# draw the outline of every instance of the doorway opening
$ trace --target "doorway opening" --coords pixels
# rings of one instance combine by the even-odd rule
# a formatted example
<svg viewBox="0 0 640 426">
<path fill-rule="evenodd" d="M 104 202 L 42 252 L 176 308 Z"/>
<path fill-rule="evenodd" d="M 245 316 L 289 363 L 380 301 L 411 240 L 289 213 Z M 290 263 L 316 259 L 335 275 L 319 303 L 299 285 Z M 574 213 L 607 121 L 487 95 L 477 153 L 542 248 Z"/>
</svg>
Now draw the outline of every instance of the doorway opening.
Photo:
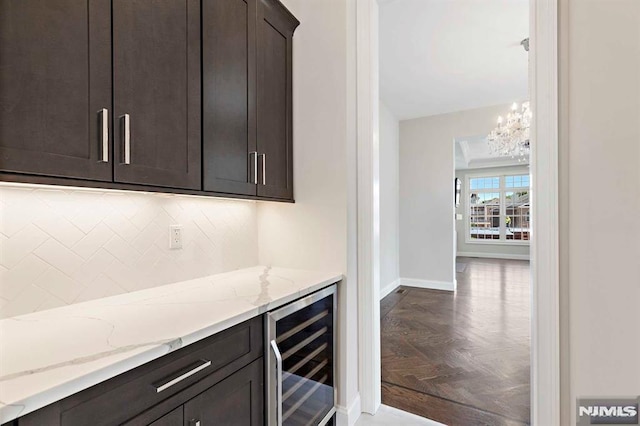
<svg viewBox="0 0 640 426">
<path fill-rule="evenodd" d="M 535 199 L 529 210 L 530 225 L 535 225 L 527 234 L 522 229 L 517 238 L 505 211 L 496 226 L 497 240 L 512 234 L 511 240 L 523 241 L 527 236 L 531 245 L 531 280 L 532 297 L 527 297 L 532 304 L 531 331 L 531 424 L 558 425 L 558 385 L 557 246 L 557 174 L 557 88 L 555 76 L 557 72 L 557 6 L 552 2 L 533 0 L 525 9 L 531 10 L 530 31 L 532 49 L 530 67 L 531 101 L 533 110 L 530 183 Z M 411 1 L 384 1 L 363 3 L 357 12 L 360 27 L 358 31 L 358 85 L 361 89 L 361 79 L 373 84 L 371 92 L 358 92 L 358 106 L 373 105 L 372 115 L 376 115 L 377 94 L 375 89 L 377 40 L 380 35 L 380 80 L 384 79 L 382 46 L 384 42 L 382 31 L 384 7 L 399 5 L 411 5 Z M 376 348 L 379 336 L 374 327 L 364 327 L 360 332 L 361 348 L 373 348 L 371 355 L 360 351 L 360 375 L 363 412 L 375 413 L 380 402 L 380 394 L 369 386 L 365 386 L 367 374 L 375 373 L 380 364 L 376 359 Z M 367 289 L 369 275 L 365 274 L 359 281 L 360 321 L 375 319 L 380 313 L 374 305 L 380 302 L 374 298 L 387 294 L 395 295 L 391 286 L 381 280 L 378 291 Z M 373 225 L 371 235 L 359 238 L 359 248 L 374 248 L 362 256 L 369 256 L 373 265 L 382 263 L 384 250 L 382 226 L 379 241 Z M 435 286 L 456 286 L 456 279 L 442 274 L 430 279 L 408 275 L 406 283 Z M 454 233 L 450 229 L 447 243 L 435 246 L 437 250 L 451 253 L 450 261 L 441 263 L 456 276 Z M 364 131 L 368 125 L 376 124 L 376 118 L 359 122 L 359 149 L 367 144 L 360 139 L 376 133 Z M 358 155 L 363 167 L 359 172 L 359 178 L 370 172 L 366 164 L 370 157 L 374 162 L 374 192 L 376 184 L 375 174 L 376 148 L 374 144 L 372 157 Z M 404 260 L 412 251 L 403 250 L 400 242 L 399 270 L 420 271 L 420 267 L 406 270 Z M 414 180 L 409 185 L 425 181 L 433 184 L 431 169 L 424 167 L 420 179 Z M 474 130 L 463 126 L 454 133 L 447 133 L 448 143 L 458 135 L 473 134 Z M 440 37 L 451 41 L 456 35 L 447 34 L 448 22 L 440 20 Z M 402 127 L 399 133 L 402 140 L 413 132 L 420 134 L 420 130 L 410 125 Z M 373 203 L 360 203 L 357 209 L 371 212 L 376 209 L 375 194 Z M 407 162 L 399 164 L 399 173 L 413 161 L 420 162 L 417 155 L 407 155 Z M 398 219 L 401 224 L 407 220 L 404 209 L 399 208 Z M 405 198 L 406 192 L 400 175 L 399 198 Z M 464 14 L 448 13 L 449 17 L 461 19 L 468 15 L 467 9 Z M 414 46 L 420 42 L 418 38 L 408 38 L 405 43 Z M 384 185 L 383 177 L 384 169 L 381 161 L 380 166 L 380 188 Z M 430 205 L 437 205 L 441 199 L 430 195 Z M 432 55 L 428 59 L 441 65 L 438 55 Z M 424 265 L 432 266 L 424 256 L 417 256 Z M 470 44 L 477 45 L 478 39 L 466 38 Z M 380 244 L 380 257 L 376 258 L 376 244 Z M 442 92 L 435 90 L 427 94 L 436 97 Z M 409 117 L 400 121 L 415 122 L 420 120 Z M 458 217 L 451 213 L 452 228 Z M 425 14 L 413 13 L 425 22 Z M 438 120 L 445 121 L 444 114 L 436 114 Z M 374 283 L 380 279 L 373 268 Z M 499 199 L 507 201 L 507 194 L 501 194 Z M 380 161 L 384 158 L 381 139 Z M 478 57 L 469 54 L 466 59 L 471 60 Z M 396 284 L 405 283 L 402 275 Z M 518 97 L 508 100 L 520 100 L 528 97 Z M 524 213 L 520 218 L 522 224 L 526 217 Z M 452 175 L 447 186 L 450 192 Z M 506 264 L 497 270 L 509 269 Z M 385 201 L 381 192 L 380 205 Z M 378 12 L 380 12 L 380 28 L 378 24 Z M 428 40 L 423 43 L 431 44 L 433 40 Z M 458 2 L 446 2 L 447 6 Z M 401 141 L 401 150 L 406 147 Z M 381 104 L 380 111 L 386 106 Z"/>
</svg>

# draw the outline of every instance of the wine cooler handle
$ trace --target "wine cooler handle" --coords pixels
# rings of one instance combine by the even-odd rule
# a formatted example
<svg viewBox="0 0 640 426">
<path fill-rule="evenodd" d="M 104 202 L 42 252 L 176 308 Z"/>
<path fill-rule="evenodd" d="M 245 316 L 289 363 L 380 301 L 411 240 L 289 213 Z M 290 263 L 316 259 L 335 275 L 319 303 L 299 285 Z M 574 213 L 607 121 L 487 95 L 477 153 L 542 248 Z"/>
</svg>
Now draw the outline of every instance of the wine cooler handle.
<svg viewBox="0 0 640 426">
<path fill-rule="evenodd" d="M 279 349 L 275 340 L 271 340 L 270 345 L 274 353 L 276 360 L 276 386 L 277 384 L 276 401 L 277 406 L 276 408 L 277 426 L 282 426 L 282 368 L 283 364 L 282 361 L 282 357 Z"/>
</svg>

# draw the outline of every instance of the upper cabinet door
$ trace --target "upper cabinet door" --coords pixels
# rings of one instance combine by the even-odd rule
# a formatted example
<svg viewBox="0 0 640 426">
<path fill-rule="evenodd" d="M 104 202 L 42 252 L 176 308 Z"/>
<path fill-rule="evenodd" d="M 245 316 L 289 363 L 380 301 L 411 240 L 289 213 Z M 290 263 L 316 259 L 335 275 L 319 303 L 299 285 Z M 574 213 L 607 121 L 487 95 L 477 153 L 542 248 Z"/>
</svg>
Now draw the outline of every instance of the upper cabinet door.
<svg viewBox="0 0 640 426">
<path fill-rule="evenodd" d="M 256 75 L 255 44 L 256 0 L 202 0 L 202 16 L 203 118 L 203 186 L 205 191 L 210 191 L 250 195 L 256 195 L 257 160 L 256 147 Z"/>
<path fill-rule="evenodd" d="M 300 22 L 276 0 L 258 0 L 257 38 L 258 78 L 258 100 L 257 126 L 259 162 L 258 196 L 288 199 L 293 199 L 292 100 L 292 40 L 294 31 Z"/>
<path fill-rule="evenodd" d="M 107 0 L 1 0 L 0 5 L 0 171 L 111 181 L 112 176 L 111 153 L 109 147 L 111 140 L 111 2 Z"/>
<path fill-rule="evenodd" d="M 113 84 L 115 143 L 114 180 L 118 182 L 190 189 L 201 189 L 201 161 L 200 6 L 200 0 L 113 0 Z"/>
</svg>

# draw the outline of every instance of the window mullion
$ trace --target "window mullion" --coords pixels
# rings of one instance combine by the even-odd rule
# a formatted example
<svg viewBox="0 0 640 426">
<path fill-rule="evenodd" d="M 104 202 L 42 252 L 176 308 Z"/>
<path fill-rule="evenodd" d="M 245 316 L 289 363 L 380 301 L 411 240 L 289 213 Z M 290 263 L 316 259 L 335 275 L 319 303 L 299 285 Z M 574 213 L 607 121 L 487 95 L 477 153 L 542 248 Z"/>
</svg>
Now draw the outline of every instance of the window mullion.
<svg viewBox="0 0 640 426">
<path fill-rule="evenodd" d="M 503 241 L 506 240 L 506 198 L 504 189 L 502 187 L 502 177 L 501 181 L 500 196 L 500 235 L 499 240 Z"/>
</svg>

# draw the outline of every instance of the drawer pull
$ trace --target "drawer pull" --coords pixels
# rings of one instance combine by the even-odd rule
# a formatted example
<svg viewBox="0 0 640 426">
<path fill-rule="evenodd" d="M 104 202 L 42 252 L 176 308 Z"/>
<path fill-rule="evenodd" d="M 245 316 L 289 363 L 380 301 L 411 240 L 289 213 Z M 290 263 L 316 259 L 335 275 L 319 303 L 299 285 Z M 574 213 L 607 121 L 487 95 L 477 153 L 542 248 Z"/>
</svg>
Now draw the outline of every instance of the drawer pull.
<svg viewBox="0 0 640 426">
<path fill-rule="evenodd" d="M 188 367 L 186 372 L 181 372 L 185 370 L 182 370 L 176 374 L 178 375 L 170 378 L 166 381 L 159 383 L 154 384 L 157 394 L 188 378 L 189 377 L 203 370 L 211 365 L 211 361 L 202 359 Z"/>
</svg>

